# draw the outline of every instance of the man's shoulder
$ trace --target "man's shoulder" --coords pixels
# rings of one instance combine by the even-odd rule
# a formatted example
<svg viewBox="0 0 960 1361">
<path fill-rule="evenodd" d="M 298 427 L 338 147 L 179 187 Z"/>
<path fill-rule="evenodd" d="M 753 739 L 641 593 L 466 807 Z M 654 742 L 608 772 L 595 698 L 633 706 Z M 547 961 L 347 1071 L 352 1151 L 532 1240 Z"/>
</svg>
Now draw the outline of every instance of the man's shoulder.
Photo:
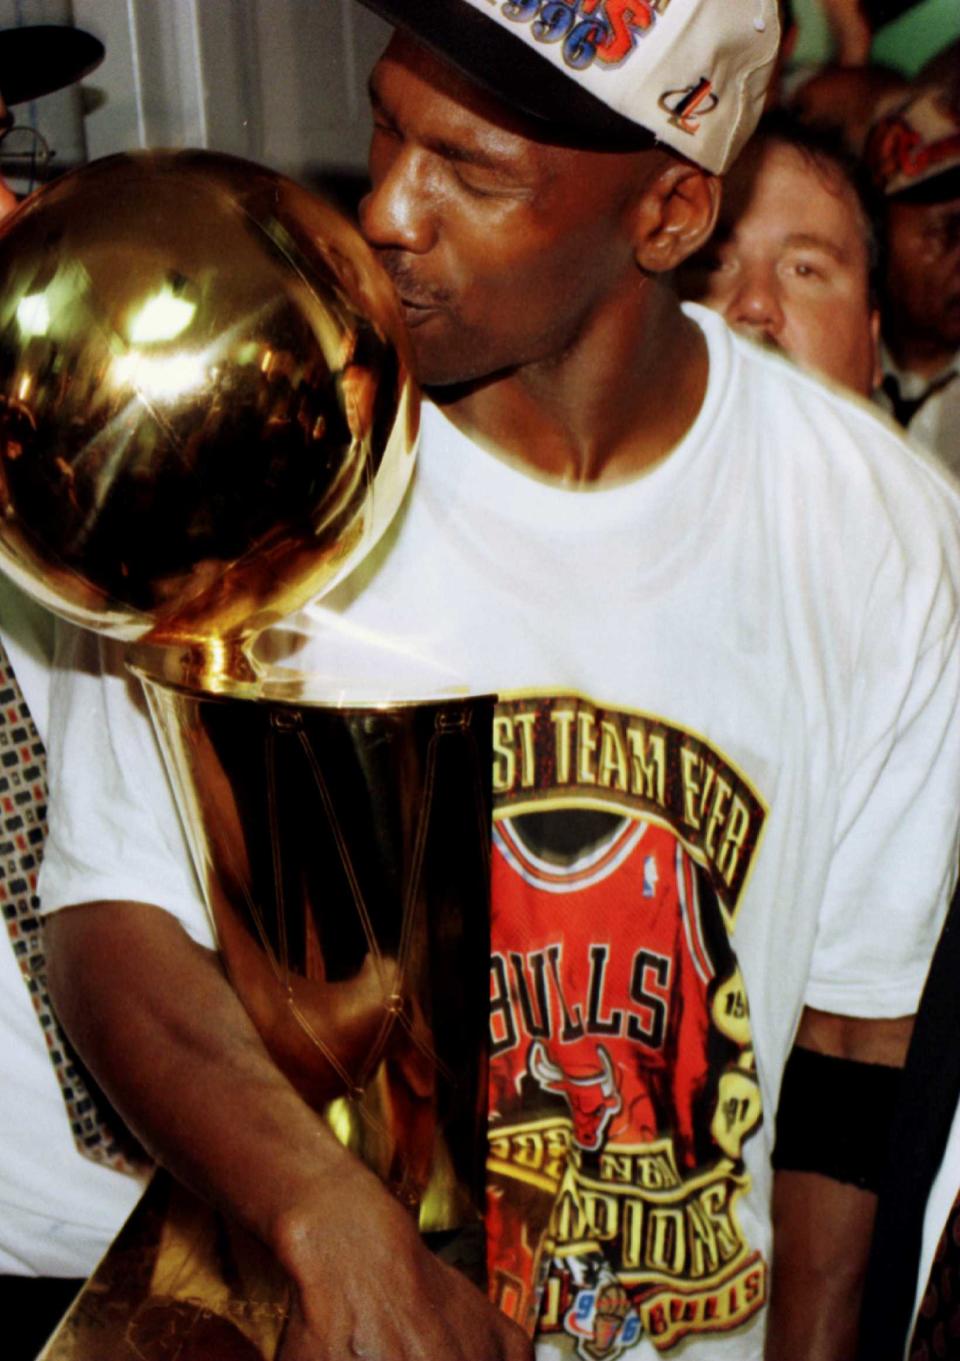
<svg viewBox="0 0 960 1361">
<path fill-rule="evenodd" d="M 741 422 L 759 442 L 767 460 L 760 465 L 771 480 L 785 488 L 802 484 L 808 493 L 801 501 L 813 499 L 819 486 L 831 495 L 860 496 L 865 512 L 872 505 L 888 508 L 893 515 L 906 497 L 909 518 L 924 504 L 935 519 L 960 527 L 960 484 L 936 459 L 910 441 L 883 408 L 800 368 L 780 352 L 769 350 L 731 330 L 718 316 L 697 309 L 695 318 L 703 327 L 713 356 L 722 353 L 723 380 L 728 383 L 735 402 L 732 419 Z"/>
</svg>

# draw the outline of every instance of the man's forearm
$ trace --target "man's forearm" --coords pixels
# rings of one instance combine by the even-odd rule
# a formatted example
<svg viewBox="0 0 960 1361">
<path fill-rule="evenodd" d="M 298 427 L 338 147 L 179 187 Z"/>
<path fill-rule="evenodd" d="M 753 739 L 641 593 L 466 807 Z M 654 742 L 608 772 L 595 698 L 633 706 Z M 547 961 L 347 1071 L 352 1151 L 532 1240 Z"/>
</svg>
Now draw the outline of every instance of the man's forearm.
<svg viewBox="0 0 960 1361">
<path fill-rule="evenodd" d="M 327 1176 L 341 1173 L 353 1163 L 278 1070 L 225 977 L 216 956 L 194 943 L 170 914 L 142 904 L 90 904 L 55 914 L 47 923 L 50 987 L 57 1011 L 83 1059 L 145 1148 L 182 1181 L 226 1207 L 271 1246 L 289 1207 L 301 1204 Z M 264 1158 L 270 1159 L 270 1179 L 261 1174 Z"/>
<path fill-rule="evenodd" d="M 285 1354 L 287 1359 L 340 1357 L 365 1350 L 404 1361 L 435 1355 L 459 1361 L 523 1360 L 530 1352 L 525 1337 L 466 1281 L 424 1251 L 411 1216 L 353 1156 L 343 1149 L 276 1067 L 212 953 L 194 944 L 174 919 L 158 908 L 132 903 L 100 903 L 65 909 L 49 919 L 48 940 L 51 991 L 59 1014 L 85 1062 L 148 1151 L 179 1178 L 256 1234 L 274 1253 L 296 1287 L 296 1305 Z"/>
<path fill-rule="evenodd" d="M 766 1346 L 767 1361 L 852 1361 L 856 1354 L 859 1308 L 876 1205 L 875 1194 L 815 1173 L 780 1171 L 775 1174 L 773 1201 L 774 1257 L 771 1303 Z"/>
<path fill-rule="evenodd" d="M 873 1084 L 850 1084 L 847 1098 L 852 1125 L 839 1129 L 844 1114 L 834 1105 L 834 1096 L 822 1085 L 805 1100 L 785 1103 L 795 1112 L 805 1108 L 816 1131 L 809 1136 L 817 1152 L 810 1162 L 790 1162 L 775 1173 L 773 1201 L 774 1246 L 771 1301 L 766 1348 L 767 1361 L 853 1361 L 857 1350 L 860 1304 L 876 1207 L 876 1194 L 837 1176 L 853 1174 L 854 1169 L 835 1170 L 852 1151 L 863 1150 L 863 1169 L 876 1163 L 877 1144 L 884 1139 L 883 1129 L 872 1126 L 869 1105 L 858 1108 L 858 1092 L 876 1090 Z M 914 1020 L 910 1017 L 877 1020 L 845 1017 L 806 1009 L 796 1037 L 799 1047 L 877 1075 L 902 1068 Z M 778 1127 L 778 1140 L 787 1133 L 794 1150 L 804 1150 L 805 1129 L 797 1130 Z M 832 1176 L 815 1169 L 819 1154 Z M 832 1157 L 842 1145 L 844 1156 Z"/>
</svg>

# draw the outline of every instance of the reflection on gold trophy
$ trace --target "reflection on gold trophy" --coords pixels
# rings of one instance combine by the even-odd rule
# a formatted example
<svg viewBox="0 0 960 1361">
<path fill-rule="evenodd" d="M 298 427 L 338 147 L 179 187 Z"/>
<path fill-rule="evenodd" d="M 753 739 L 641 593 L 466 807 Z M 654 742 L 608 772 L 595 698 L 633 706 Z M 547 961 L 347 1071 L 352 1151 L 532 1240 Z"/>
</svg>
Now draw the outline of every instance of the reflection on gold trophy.
<svg viewBox="0 0 960 1361">
<path fill-rule="evenodd" d="M 353 707 L 324 703 L 309 679 L 264 666 L 252 648 L 258 633 L 332 586 L 366 555 L 397 511 L 412 473 L 419 415 L 402 326 L 390 287 L 356 232 L 327 207 L 283 177 L 228 157 L 195 152 L 112 157 L 59 180 L 22 207 L 0 235 L 0 567 L 37 598 L 71 620 L 126 640 L 146 690 L 229 975 L 279 1065 L 305 1098 L 418 1216 L 422 1230 L 445 1235 L 481 1223 L 488 940 L 489 698 Z M 259 1249 L 159 1178 L 44 1355 L 55 1359 L 272 1356 L 283 1328 L 284 1287 Z"/>
<path fill-rule="evenodd" d="M 394 515 L 412 472 L 419 406 L 408 373 L 406 345 L 389 285 L 358 235 L 325 205 L 288 180 L 232 157 L 190 152 L 109 157 L 56 182 L 29 200 L 0 233 L 0 408 L 0 505 L 3 521 L 0 563 L 25 588 L 70 619 L 128 640 L 148 637 L 182 649 L 195 641 L 213 670 L 203 680 L 250 675 L 241 654 L 245 640 L 330 586 L 364 555 Z"/>
</svg>

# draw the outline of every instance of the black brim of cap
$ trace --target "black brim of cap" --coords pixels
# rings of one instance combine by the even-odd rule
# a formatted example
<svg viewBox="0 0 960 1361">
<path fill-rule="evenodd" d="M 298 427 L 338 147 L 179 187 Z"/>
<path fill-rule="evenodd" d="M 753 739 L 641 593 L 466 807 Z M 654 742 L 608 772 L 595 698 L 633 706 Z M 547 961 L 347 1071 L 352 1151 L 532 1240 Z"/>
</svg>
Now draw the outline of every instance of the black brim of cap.
<svg viewBox="0 0 960 1361">
<path fill-rule="evenodd" d="M 951 201 L 960 197 L 960 165 L 955 165 L 939 174 L 935 174 L 915 185 L 901 190 L 889 196 L 889 202 L 922 205 L 928 205 Z"/>
<path fill-rule="evenodd" d="M 7 105 L 15 105 L 54 92 L 81 79 L 92 71 L 103 59 L 105 52 L 103 44 L 89 33 L 66 26 L 44 25 L 0 30 L 0 91 Z"/>
<path fill-rule="evenodd" d="M 654 134 L 611 109 L 501 25 L 464 0 L 360 0 L 365 6 L 419 41 L 510 108 L 541 125 L 542 132 L 564 140 L 628 148 L 649 147 Z"/>
</svg>

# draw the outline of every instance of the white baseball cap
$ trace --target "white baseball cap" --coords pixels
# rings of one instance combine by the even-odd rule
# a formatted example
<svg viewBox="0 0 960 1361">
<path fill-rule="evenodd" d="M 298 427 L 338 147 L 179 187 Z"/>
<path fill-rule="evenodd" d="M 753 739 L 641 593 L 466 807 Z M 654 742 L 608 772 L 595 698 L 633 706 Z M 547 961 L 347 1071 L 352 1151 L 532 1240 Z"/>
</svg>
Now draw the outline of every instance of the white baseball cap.
<svg viewBox="0 0 960 1361">
<path fill-rule="evenodd" d="M 507 104 L 548 125 L 554 134 L 607 145 L 635 145 L 650 135 L 711 172 L 722 173 L 733 161 L 760 118 L 779 43 L 778 0 L 361 0 L 367 6 L 412 35 Z"/>
<path fill-rule="evenodd" d="M 938 202 L 960 196 L 960 90 L 945 84 L 920 87 L 908 100 L 877 119 L 869 134 L 864 155 L 868 168 L 884 196 L 922 202 Z"/>
</svg>

